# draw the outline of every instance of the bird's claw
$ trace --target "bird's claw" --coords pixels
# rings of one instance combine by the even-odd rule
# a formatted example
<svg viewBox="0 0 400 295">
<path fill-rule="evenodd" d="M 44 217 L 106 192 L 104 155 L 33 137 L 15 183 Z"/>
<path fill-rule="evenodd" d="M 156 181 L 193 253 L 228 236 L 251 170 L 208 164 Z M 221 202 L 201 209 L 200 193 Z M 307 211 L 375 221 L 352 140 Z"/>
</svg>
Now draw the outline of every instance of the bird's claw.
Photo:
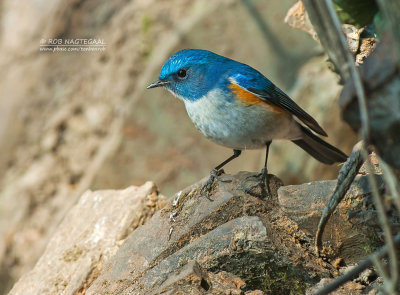
<svg viewBox="0 0 400 295">
<path fill-rule="evenodd" d="M 265 190 L 268 196 L 272 195 L 271 194 L 269 184 L 269 178 L 268 171 L 265 167 L 263 168 L 262 168 L 261 172 L 255 175 L 248 176 L 247 178 L 255 178 L 260 179 L 257 183 L 253 185 L 249 188 L 245 189 L 245 193 L 250 194 L 252 194 L 252 190 L 258 186 L 261 185 L 262 188 L 265 188 Z"/>
<path fill-rule="evenodd" d="M 219 176 L 223 173 L 224 173 L 223 169 L 218 170 L 214 169 L 213 168 L 210 172 L 210 176 L 205 184 L 201 189 L 201 194 L 211 201 L 210 197 L 209 196 L 214 179 L 220 182 L 225 182 L 223 183 L 231 182 L 231 180 L 225 180 L 220 178 Z"/>
<path fill-rule="evenodd" d="M 232 180 L 229 180 L 225 179 L 225 180 L 220 178 L 219 176 L 224 173 L 224 170 L 222 169 L 219 170 L 213 169 L 210 171 L 210 175 L 209 182 L 211 178 L 218 180 L 216 181 L 227 183 L 232 182 Z"/>
</svg>

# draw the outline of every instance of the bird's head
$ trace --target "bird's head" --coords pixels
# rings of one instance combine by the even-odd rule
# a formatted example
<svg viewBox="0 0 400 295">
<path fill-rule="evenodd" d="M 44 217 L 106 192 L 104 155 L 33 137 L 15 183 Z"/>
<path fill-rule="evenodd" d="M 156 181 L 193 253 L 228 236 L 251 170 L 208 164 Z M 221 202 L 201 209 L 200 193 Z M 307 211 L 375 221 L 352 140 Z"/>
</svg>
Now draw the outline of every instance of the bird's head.
<svg viewBox="0 0 400 295">
<path fill-rule="evenodd" d="M 164 64 L 161 70 L 159 78 L 156 82 L 151 84 L 146 88 L 164 87 L 180 99 L 193 101 L 199 99 L 205 95 L 216 86 L 224 72 L 224 66 L 229 60 L 229 59 L 205 50 L 193 49 L 186 49 L 173 54 Z"/>
</svg>

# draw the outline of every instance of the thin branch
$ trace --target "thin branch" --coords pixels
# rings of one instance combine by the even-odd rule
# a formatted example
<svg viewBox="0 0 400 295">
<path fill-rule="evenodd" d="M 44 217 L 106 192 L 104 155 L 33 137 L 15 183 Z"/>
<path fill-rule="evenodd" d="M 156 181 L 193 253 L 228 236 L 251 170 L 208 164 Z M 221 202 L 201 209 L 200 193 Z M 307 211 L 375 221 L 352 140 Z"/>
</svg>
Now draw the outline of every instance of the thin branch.
<svg viewBox="0 0 400 295">
<path fill-rule="evenodd" d="M 377 181 L 375 177 L 372 173 L 373 169 L 372 169 L 370 161 L 368 159 L 368 154 L 366 150 L 362 149 L 362 155 L 365 160 L 366 158 L 366 167 L 368 179 L 370 184 L 375 207 L 378 213 L 378 217 L 385 236 L 385 240 L 388 247 L 389 254 L 391 282 L 388 284 L 396 285 L 398 278 L 398 273 L 397 254 L 392 235 L 389 221 L 381 198 L 379 192 Z"/>
<path fill-rule="evenodd" d="M 312 24 L 324 49 L 340 74 L 343 81 L 346 81 L 350 76 L 350 72 L 347 63 L 346 52 L 349 50 L 341 45 L 340 37 L 342 36 L 342 31 L 339 35 L 335 29 L 335 25 L 327 7 L 327 3 L 325 1 L 317 0 L 302 0 L 303 3 L 310 18 Z"/>
<path fill-rule="evenodd" d="M 335 290 L 347 282 L 358 277 L 360 273 L 361 273 L 366 269 L 372 266 L 374 261 L 381 259 L 388 253 L 388 246 L 386 245 L 381 248 L 372 254 L 366 259 L 359 263 L 359 264 L 343 275 L 339 277 L 334 281 L 315 293 L 314 295 L 326 295 Z M 400 245 L 400 233 L 395 236 L 394 241 L 395 245 Z"/>
<path fill-rule="evenodd" d="M 310 17 L 310 19 L 317 33 L 321 43 L 328 55 L 339 71 L 341 76 L 344 81 L 350 79 L 353 81 L 358 98 L 358 102 L 360 107 L 361 119 L 362 126 L 361 131 L 361 139 L 368 139 L 369 130 L 367 106 L 362 81 L 355 64 L 354 59 L 348 48 L 347 42 L 343 33 L 340 22 L 332 3 L 331 0 L 327 0 L 323 1 L 319 0 L 302 0 Z"/>
<path fill-rule="evenodd" d="M 361 116 L 362 127 L 360 133 L 360 137 L 364 140 L 364 144 L 368 143 L 369 125 L 369 121 L 364 89 L 361 78 L 354 62 L 353 57 L 348 48 L 347 42 L 343 34 L 340 22 L 330 0 L 320 1 L 307 0 L 311 6 L 319 6 L 318 14 L 312 7 L 312 9 L 316 15 L 327 15 L 327 18 L 320 21 L 327 26 L 328 23 L 331 26 L 329 30 L 333 36 L 330 40 L 325 37 L 321 39 L 325 48 L 331 43 L 337 43 L 335 45 L 340 53 L 339 58 L 335 52 L 334 57 L 336 63 L 340 62 L 339 67 L 341 70 L 342 77 L 347 77 L 352 79 L 357 93 Z M 351 162 L 354 163 L 362 161 L 361 160 L 360 152 L 353 155 L 353 159 L 347 161 L 345 165 L 341 170 L 338 179 L 338 184 L 333 195 L 324 210 L 318 227 L 315 246 L 318 254 L 322 244 L 322 233 L 326 223 L 337 205 L 344 196 L 355 176 L 351 174 L 351 166 L 346 165 L 346 164 Z M 361 150 L 362 146 L 358 148 Z M 345 171 L 349 169 L 347 173 Z M 346 174 L 340 174 L 344 172 Z"/>
<path fill-rule="evenodd" d="M 390 278 L 383 267 L 381 262 L 378 257 L 371 257 L 371 260 L 376 269 L 378 274 L 381 276 L 384 281 L 389 281 L 390 279 Z"/>
<path fill-rule="evenodd" d="M 361 137 L 364 141 L 364 145 L 368 145 L 369 133 L 369 121 L 368 112 L 365 93 L 362 80 L 360 75 L 358 69 L 355 64 L 354 59 L 350 51 L 349 51 L 347 42 L 343 33 L 339 19 L 334 8 L 331 0 L 325 0 L 326 5 L 336 30 L 337 35 L 339 36 L 340 44 L 343 49 L 342 51 L 345 56 L 346 61 L 346 65 L 349 69 L 351 79 L 354 85 L 357 95 L 360 112 L 361 122 L 362 126 L 360 132 Z"/>
<path fill-rule="evenodd" d="M 330 199 L 323 210 L 322 215 L 319 222 L 315 240 L 315 249 L 318 256 L 322 247 L 322 238 L 325 227 L 330 217 L 349 189 L 363 162 L 363 159 L 360 151 L 362 147 L 363 142 L 358 142 L 354 147 L 352 152 L 348 159 L 340 170 L 338 178 L 336 187 Z"/>
<path fill-rule="evenodd" d="M 398 267 L 397 262 L 397 257 L 391 232 L 387 216 L 379 194 L 378 187 L 368 160 L 368 155 L 367 148 L 369 141 L 369 119 L 365 93 L 361 77 L 355 64 L 342 31 L 341 25 L 331 0 L 320 1 L 316 0 L 304 0 L 305 5 L 323 46 L 339 70 L 344 80 L 351 79 L 355 88 L 360 112 L 361 122 L 360 136 L 364 143 L 361 149 L 361 153 L 363 157 L 367 162 L 368 177 L 381 226 L 384 232 L 390 259 L 392 281 L 388 281 L 388 285 L 393 285 L 397 280 L 398 275 L 397 271 Z M 317 27 L 313 22 L 318 22 Z"/>
<path fill-rule="evenodd" d="M 361 138 L 363 139 L 364 144 L 361 150 L 362 155 L 366 162 L 369 182 L 372 190 L 372 195 L 374 199 L 375 206 L 378 212 L 378 216 L 380 223 L 385 235 L 385 240 L 389 248 L 389 252 L 391 271 L 391 276 L 392 282 L 397 282 L 398 276 L 398 272 L 397 255 L 392 236 L 388 219 L 379 194 L 378 186 L 368 159 L 367 147 L 369 140 L 369 122 L 368 111 L 365 94 L 361 77 L 357 68 L 353 60 L 353 57 L 348 49 L 347 43 L 341 29 L 341 25 L 331 0 L 325 0 L 326 5 L 336 29 L 337 33 L 340 37 L 341 46 L 346 49 L 346 57 L 350 72 L 350 76 L 353 82 L 357 95 L 360 112 L 361 121 L 362 125 L 360 131 Z"/>
</svg>

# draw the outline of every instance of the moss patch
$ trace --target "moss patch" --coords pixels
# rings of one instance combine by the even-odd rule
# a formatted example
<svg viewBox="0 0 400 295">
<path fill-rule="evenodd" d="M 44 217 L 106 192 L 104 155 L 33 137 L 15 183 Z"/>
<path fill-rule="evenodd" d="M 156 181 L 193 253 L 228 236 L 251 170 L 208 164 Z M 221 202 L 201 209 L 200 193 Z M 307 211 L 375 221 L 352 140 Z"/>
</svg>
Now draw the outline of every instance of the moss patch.
<svg viewBox="0 0 400 295">
<path fill-rule="evenodd" d="M 273 252 L 265 252 L 261 253 L 257 252 L 237 253 L 236 255 L 228 257 L 221 257 L 219 261 L 215 261 L 217 266 L 211 267 L 208 270 L 215 273 L 223 270 L 229 272 L 238 276 L 246 282 L 245 291 L 258 289 L 263 291 L 267 294 L 284 294 L 292 295 L 305 294 L 305 290 L 316 282 L 320 278 L 309 278 L 306 271 L 301 269 L 277 260 Z"/>
</svg>

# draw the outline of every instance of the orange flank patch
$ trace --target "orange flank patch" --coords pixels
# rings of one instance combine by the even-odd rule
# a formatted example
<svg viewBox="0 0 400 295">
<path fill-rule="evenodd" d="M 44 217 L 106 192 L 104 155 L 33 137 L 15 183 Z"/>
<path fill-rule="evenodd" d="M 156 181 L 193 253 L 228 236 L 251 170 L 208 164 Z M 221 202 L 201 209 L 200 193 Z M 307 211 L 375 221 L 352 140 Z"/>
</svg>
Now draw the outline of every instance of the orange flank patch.
<svg viewBox="0 0 400 295">
<path fill-rule="evenodd" d="M 270 104 L 256 95 L 246 90 L 235 83 L 230 83 L 229 87 L 236 96 L 238 98 L 243 102 L 248 104 L 252 104 L 263 105 L 270 107 L 272 109 L 277 112 L 285 112 L 285 110 L 281 108 L 274 105 Z"/>
</svg>

